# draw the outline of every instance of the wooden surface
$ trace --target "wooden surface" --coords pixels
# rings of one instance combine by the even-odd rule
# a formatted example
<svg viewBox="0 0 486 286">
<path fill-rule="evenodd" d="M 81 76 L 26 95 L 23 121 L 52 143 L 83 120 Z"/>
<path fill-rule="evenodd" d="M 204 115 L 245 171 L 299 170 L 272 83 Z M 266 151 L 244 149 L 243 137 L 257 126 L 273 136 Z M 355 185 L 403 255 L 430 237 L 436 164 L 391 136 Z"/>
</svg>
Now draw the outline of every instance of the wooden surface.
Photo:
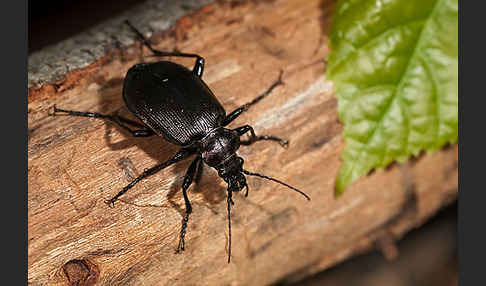
<svg viewBox="0 0 486 286">
<path fill-rule="evenodd" d="M 135 63 L 155 59 L 142 56 L 140 45 L 110 52 L 106 57 L 84 69 L 68 74 L 62 82 L 29 89 L 28 207 L 28 277 L 30 285 L 265 285 L 279 281 L 291 281 L 331 266 L 356 253 L 377 246 L 391 259 L 396 253 L 393 242 L 409 230 L 421 224 L 439 209 L 457 198 L 457 145 L 375 172 L 357 182 L 339 199 L 334 198 L 333 189 L 343 147 L 342 126 L 337 119 L 337 104 L 332 85 L 325 77 L 329 24 L 333 1 L 251 1 L 217 2 L 179 20 L 177 26 L 151 39 L 159 49 L 178 50 L 202 54 L 206 60 L 205 80 L 229 112 L 262 92 L 277 79 L 280 69 L 284 70 L 285 85 L 232 123 L 231 128 L 250 123 L 258 134 L 270 134 L 290 139 L 288 150 L 270 142 L 259 142 L 250 147 L 242 146 L 237 154 L 244 158 L 246 169 L 276 177 L 305 191 L 312 198 L 310 202 L 279 185 L 256 178 L 249 178 L 250 193 L 248 199 L 237 193 L 232 211 L 232 263 L 227 265 L 227 219 L 224 182 L 206 165 L 203 180 L 189 191 L 193 209 L 186 238 L 187 250 L 175 255 L 184 207 L 181 191 L 182 177 L 190 161 L 186 160 L 143 181 L 122 198 L 113 209 L 103 203 L 144 170 L 172 156 L 178 148 L 159 138 L 134 138 L 116 126 L 94 119 L 47 115 L 54 104 L 62 108 L 128 115 L 121 97 L 123 77 L 129 67 Z M 183 59 L 180 63 L 192 67 L 192 61 Z"/>
</svg>

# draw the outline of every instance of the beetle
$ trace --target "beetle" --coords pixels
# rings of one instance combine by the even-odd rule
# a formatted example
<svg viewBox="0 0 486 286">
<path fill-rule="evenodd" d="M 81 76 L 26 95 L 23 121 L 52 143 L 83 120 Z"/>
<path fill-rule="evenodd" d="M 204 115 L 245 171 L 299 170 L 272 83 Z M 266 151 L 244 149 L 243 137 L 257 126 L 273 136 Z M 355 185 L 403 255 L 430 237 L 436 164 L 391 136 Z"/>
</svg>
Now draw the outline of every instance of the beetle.
<svg viewBox="0 0 486 286">
<path fill-rule="evenodd" d="M 124 21 L 154 56 L 166 56 L 196 58 L 192 71 L 174 62 L 164 61 L 136 64 L 129 69 L 124 80 L 122 95 L 127 108 L 144 124 L 119 116 L 61 109 L 54 106 L 53 116 L 60 114 L 104 119 L 115 123 L 136 137 L 161 136 L 171 143 L 182 147 L 171 159 L 146 170 L 105 203 L 112 207 L 119 198 L 140 181 L 192 155 L 196 155 L 186 172 L 183 180 L 182 191 L 185 204 L 185 215 L 182 221 L 179 243 L 177 252 L 184 251 L 186 230 L 192 209 L 187 192 L 195 177 L 201 176 L 202 162 L 215 169 L 220 177 L 227 183 L 227 206 L 229 239 L 228 244 L 228 264 L 231 258 L 231 207 L 234 203 L 232 196 L 233 192 L 238 192 L 245 188 L 245 197 L 248 196 L 248 187 L 245 175 L 258 177 L 279 183 L 299 193 L 309 200 L 309 195 L 275 178 L 243 169 L 244 160 L 235 153 L 241 145 L 249 145 L 262 140 L 276 141 L 286 148 L 288 141 L 274 136 L 257 136 L 250 124 L 232 129 L 224 128 L 253 105 L 269 95 L 278 86 L 282 84 L 282 70 L 278 79 L 264 93 L 228 114 L 212 92 L 202 79 L 205 62 L 204 58 L 196 54 L 173 52 L 165 52 L 154 49 L 149 41 L 129 22 Z M 240 141 L 240 137 L 249 132 L 249 139 Z"/>
</svg>

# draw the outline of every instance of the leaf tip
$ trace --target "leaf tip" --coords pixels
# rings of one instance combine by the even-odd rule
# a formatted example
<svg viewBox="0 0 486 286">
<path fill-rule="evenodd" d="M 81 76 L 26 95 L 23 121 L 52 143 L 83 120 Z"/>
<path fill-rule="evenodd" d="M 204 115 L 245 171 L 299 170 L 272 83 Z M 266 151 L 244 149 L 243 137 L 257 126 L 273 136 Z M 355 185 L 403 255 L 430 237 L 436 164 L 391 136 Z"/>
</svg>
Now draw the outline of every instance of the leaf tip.
<svg viewBox="0 0 486 286">
<path fill-rule="evenodd" d="M 344 189 L 341 189 L 337 187 L 335 187 L 334 194 L 334 198 L 337 199 L 344 193 Z"/>
<path fill-rule="evenodd" d="M 346 190 L 347 184 L 344 183 L 342 179 L 341 181 L 341 177 L 338 177 L 338 178 L 335 184 L 334 193 L 334 198 L 336 199 L 340 197 L 344 192 Z"/>
</svg>

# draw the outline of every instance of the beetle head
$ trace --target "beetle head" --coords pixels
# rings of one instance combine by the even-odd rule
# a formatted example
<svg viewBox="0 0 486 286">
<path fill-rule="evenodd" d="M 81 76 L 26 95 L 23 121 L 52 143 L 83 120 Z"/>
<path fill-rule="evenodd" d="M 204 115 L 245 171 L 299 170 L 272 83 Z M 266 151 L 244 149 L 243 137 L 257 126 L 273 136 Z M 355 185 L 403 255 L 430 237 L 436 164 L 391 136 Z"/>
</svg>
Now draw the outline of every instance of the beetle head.
<svg viewBox="0 0 486 286">
<path fill-rule="evenodd" d="M 218 174 L 228 185 L 228 190 L 232 191 L 237 192 L 244 188 L 248 188 L 245 177 L 243 173 L 243 166 L 244 160 L 240 157 L 235 154 L 217 166 Z"/>
</svg>

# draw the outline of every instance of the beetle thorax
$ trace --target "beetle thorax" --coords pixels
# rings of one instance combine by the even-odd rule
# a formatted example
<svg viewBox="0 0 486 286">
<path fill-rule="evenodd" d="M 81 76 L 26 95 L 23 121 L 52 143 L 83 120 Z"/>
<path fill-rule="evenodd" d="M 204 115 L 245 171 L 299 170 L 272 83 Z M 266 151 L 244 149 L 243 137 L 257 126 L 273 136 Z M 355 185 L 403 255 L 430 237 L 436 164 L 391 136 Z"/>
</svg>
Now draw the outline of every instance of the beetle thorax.
<svg viewBox="0 0 486 286">
<path fill-rule="evenodd" d="M 199 142 L 199 151 L 205 163 L 212 167 L 216 168 L 224 162 L 228 160 L 233 156 L 234 156 L 240 145 L 239 135 L 234 131 L 220 127 L 220 128 L 215 129 L 209 133 L 202 139 Z"/>
</svg>

